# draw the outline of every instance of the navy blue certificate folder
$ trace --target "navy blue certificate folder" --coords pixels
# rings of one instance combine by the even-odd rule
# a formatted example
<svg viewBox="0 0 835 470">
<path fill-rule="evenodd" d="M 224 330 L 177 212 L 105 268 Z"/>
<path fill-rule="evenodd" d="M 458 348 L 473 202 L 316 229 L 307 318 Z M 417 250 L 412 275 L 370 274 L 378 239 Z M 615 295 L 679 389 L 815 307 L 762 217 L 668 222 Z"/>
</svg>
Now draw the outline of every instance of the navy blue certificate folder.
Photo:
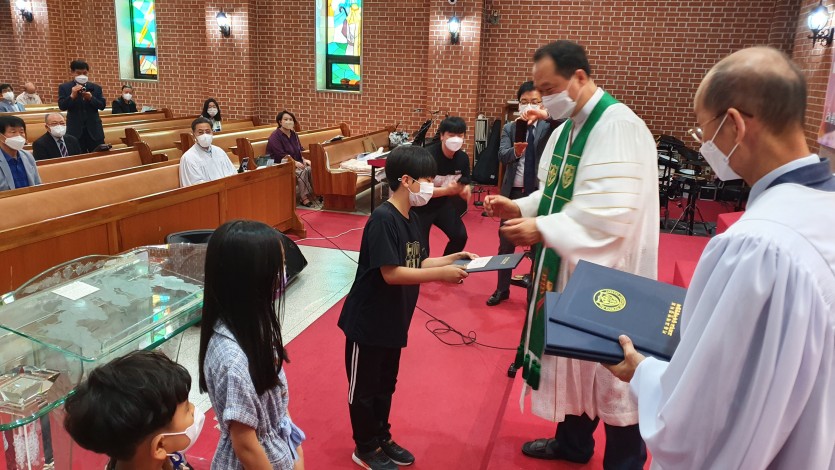
<svg viewBox="0 0 835 470">
<path fill-rule="evenodd" d="M 546 326 L 546 353 L 607 363 L 618 363 L 624 358 L 617 338 L 623 333 L 631 338 L 637 350 L 643 354 L 669 361 L 679 342 L 679 318 L 686 291 L 685 289 L 591 263 L 580 261 L 562 294 L 558 296 L 550 293 L 546 297 L 545 312 L 549 322 Z"/>
<path fill-rule="evenodd" d="M 463 259 L 454 261 L 454 264 L 465 266 L 465 270 L 469 273 L 493 271 L 511 269 L 515 269 L 524 257 L 525 253 L 514 253 L 516 254 L 495 255 L 488 258 L 476 258 L 475 260 Z M 486 265 L 480 265 L 486 260 Z M 478 267 L 473 266 L 474 264 Z"/>
</svg>

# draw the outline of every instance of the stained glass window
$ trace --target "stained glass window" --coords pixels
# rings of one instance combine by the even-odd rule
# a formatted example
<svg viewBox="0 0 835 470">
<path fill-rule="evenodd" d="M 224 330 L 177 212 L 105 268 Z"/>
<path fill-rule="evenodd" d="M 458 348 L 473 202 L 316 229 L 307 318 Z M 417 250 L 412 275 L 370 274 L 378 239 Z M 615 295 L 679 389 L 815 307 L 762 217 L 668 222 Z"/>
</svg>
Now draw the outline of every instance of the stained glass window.
<svg viewBox="0 0 835 470">
<path fill-rule="evenodd" d="M 327 33 L 326 37 L 327 45 L 325 66 L 326 80 L 326 89 L 333 89 L 359 91 L 361 83 L 361 74 L 362 0 L 328 0 L 327 17 Z"/>
<path fill-rule="evenodd" d="M 134 78 L 147 79 L 154 79 L 158 78 L 156 46 L 157 35 L 155 13 L 155 0 L 127 0 L 130 2 L 133 56 L 134 68 Z"/>
</svg>

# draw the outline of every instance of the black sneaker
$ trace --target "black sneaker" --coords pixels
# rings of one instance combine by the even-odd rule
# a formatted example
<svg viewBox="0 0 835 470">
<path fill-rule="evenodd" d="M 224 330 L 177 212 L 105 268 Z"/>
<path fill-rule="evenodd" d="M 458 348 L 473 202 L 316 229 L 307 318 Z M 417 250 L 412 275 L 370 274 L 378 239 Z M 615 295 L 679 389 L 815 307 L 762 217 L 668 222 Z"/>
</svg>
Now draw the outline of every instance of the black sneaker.
<svg viewBox="0 0 835 470">
<path fill-rule="evenodd" d="M 391 440 L 381 442 L 381 449 L 394 463 L 400 466 L 407 466 L 412 464 L 416 461 L 414 455 L 407 450 L 403 448 L 392 440 Z"/>
<path fill-rule="evenodd" d="M 355 449 L 352 455 L 352 460 L 361 467 L 368 470 L 397 470 L 398 466 L 380 449 L 371 452 L 361 453 L 355 448 Z"/>
</svg>

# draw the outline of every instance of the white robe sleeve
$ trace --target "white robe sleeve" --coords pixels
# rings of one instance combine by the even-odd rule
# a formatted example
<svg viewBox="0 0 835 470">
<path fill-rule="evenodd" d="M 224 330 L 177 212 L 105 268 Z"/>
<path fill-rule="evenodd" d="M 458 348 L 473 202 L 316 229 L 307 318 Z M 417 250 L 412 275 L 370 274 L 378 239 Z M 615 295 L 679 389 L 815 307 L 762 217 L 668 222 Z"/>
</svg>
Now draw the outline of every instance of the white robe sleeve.
<svg viewBox="0 0 835 470">
<path fill-rule="evenodd" d="M 205 172 L 204 166 L 200 161 L 197 155 L 190 153 L 182 155 L 179 167 L 180 171 L 180 177 L 181 187 L 186 187 L 208 181 Z"/>
<path fill-rule="evenodd" d="M 653 467 L 679 470 L 713 468 L 828 468 L 832 457 L 832 437 L 835 432 L 835 408 L 830 398 L 815 398 L 835 395 L 831 387 L 832 342 L 827 340 L 827 318 L 832 313 L 818 284 L 797 253 L 755 234 L 729 234 L 712 239 L 701 258 L 682 311 L 682 340 L 669 364 L 650 358 L 640 364 L 631 383 L 632 392 L 638 401 L 640 430 L 653 457 Z M 815 425 L 804 425 L 804 415 L 813 414 Z M 809 455 L 812 448 L 822 448 L 825 455 Z M 822 384 L 830 384 L 829 390 L 821 389 Z M 823 428 L 818 423 L 831 423 Z"/>
<path fill-rule="evenodd" d="M 642 216 L 642 196 L 648 185 L 652 185 L 651 191 L 657 191 L 657 180 L 647 181 L 647 164 L 655 165 L 656 152 L 654 142 L 645 125 L 639 120 L 617 119 L 605 123 L 605 113 L 590 135 L 577 172 L 572 200 L 564 206 L 561 212 L 537 218 L 537 226 L 547 247 L 554 249 L 573 266 L 582 258 L 606 266 L 615 266 L 624 255 L 623 241 L 632 232 Z"/>
</svg>

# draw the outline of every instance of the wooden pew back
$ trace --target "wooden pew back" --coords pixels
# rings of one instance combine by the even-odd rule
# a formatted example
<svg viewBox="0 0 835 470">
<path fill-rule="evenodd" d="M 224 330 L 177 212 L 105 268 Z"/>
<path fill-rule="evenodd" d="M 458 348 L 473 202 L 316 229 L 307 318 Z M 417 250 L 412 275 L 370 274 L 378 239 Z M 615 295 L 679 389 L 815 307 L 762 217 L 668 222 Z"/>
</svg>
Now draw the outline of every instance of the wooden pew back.
<svg viewBox="0 0 835 470">
<path fill-rule="evenodd" d="M 96 174 L 126 169 L 153 163 L 147 159 L 151 153 L 147 147 L 140 143 L 126 151 L 113 154 L 103 155 L 40 166 L 38 168 L 39 174 L 43 183 L 49 183 L 84 177 Z"/>
<path fill-rule="evenodd" d="M 255 140 L 268 138 L 275 129 L 275 125 L 269 125 L 259 126 L 244 130 L 229 132 L 218 133 L 213 139 L 213 145 L 219 147 L 229 154 L 231 158 L 237 158 L 229 149 L 237 144 L 237 138 L 247 138 Z M 194 139 L 189 129 L 189 133 L 181 133 L 180 144 L 178 147 L 184 151 L 190 148 L 194 145 Z"/>
<path fill-rule="evenodd" d="M 169 109 L 163 108 L 162 110 L 138 113 L 110 114 L 109 110 L 100 111 L 100 116 L 103 126 L 132 121 L 149 121 L 166 119 L 170 119 L 174 116 Z M 45 122 L 46 115 L 56 111 L 35 111 L 37 112 L 14 113 L 23 119 L 27 126 L 34 124 L 41 124 Z M 66 111 L 61 112 L 66 118 Z"/>
<path fill-rule="evenodd" d="M 14 197 L 0 199 L 0 213 L 5 214 L 0 220 L 0 231 L 27 225 L 124 201 L 177 188 L 179 187 L 179 166 L 166 166 L 158 169 L 143 171 L 110 178 L 56 188 L 51 190 L 24 194 Z"/>
<path fill-rule="evenodd" d="M 175 125 L 168 126 L 157 128 L 152 128 L 144 126 L 129 128 L 125 129 L 126 139 L 126 143 L 129 145 L 142 141 L 146 142 L 153 151 L 174 147 L 180 140 L 180 134 L 191 132 L 191 124 L 195 118 L 189 118 L 184 122 L 179 122 Z M 229 132 L 243 130 L 256 127 L 252 118 L 247 119 L 233 120 L 224 123 L 224 132 Z"/>
</svg>

